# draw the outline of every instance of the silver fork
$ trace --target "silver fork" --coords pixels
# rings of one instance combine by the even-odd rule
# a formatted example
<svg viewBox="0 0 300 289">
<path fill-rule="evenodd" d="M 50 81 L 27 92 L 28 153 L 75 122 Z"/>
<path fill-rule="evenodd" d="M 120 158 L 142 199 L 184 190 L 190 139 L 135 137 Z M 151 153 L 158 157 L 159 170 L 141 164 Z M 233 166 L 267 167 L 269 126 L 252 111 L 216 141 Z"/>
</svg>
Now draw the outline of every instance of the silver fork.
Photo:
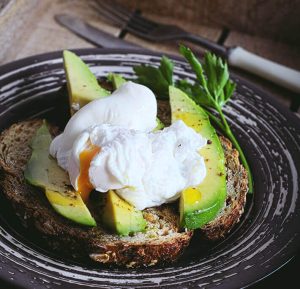
<svg viewBox="0 0 300 289">
<path fill-rule="evenodd" d="M 239 46 L 235 47 L 226 47 L 218 44 L 203 37 L 192 34 L 175 25 L 167 25 L 150 20 L 117 4 L 113 1 L 108 2 L 102 1 L 96 1 L 94 7 L 103 17 L 133 34 L 150 41 L 185 40 L 192 42 L 199 45 L 228 60 L 229 64 L 247 71 L 262 77 L 291 90 L 297 93 L 300 93 L 300 72 L 277 63 L 273 62 L 248 51 Z"/>
<path fill-rule="evenodd" d="M 138 13 L 129 11 L 123 7 L 113 2 L 107 3 L 103 1 L 96 1 L 97 5 L 94 6 L 97 11 L 107 19 L 127 30 L 129 32 L 135 35 L 148 40 L 158 42 L 163 41 L 178 40 L 178 39 L 190 41 L 207 49 L 224 58 L 227 58 L 228 50 L 227 48 L 214 42 L 207 39 L 188 32 L 177 26 L 173 25 L 168 25 L 160 23 L 155 22 L 142 16 Z"/>
</svg>

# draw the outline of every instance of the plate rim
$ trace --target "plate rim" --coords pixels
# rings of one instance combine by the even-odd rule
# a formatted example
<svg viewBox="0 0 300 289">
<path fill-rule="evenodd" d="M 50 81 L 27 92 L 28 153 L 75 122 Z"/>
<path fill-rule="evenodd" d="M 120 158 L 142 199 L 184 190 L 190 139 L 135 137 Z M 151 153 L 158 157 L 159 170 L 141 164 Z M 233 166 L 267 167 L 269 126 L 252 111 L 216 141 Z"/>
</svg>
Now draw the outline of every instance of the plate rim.
<svg viewBox="0 0 300 289">
<path fill-rule="evenodd" d="M 182 56 L 174 55 L 168 53 L 152 51 L 148 50 L 145 48 L 134 48 L 130 49 L 122 48 L 114 48 L 110 49 L 106 48 L 77 48 L 73 49 L 67 49 L 81 56 L 94 54 L 127 54 L 134 53 L 142 55 L 150 55 L 158 57 L 164 55 L 181 62 L 186 60 Z M 231 76 L 234 76 L 234 78 L 238 78 L 241 83 L 260 93 L 265 98 L 269 99 L 274 105 L 278 111 L 282 112 L 288 117 L 296 121 L 299 130 L 300 128 L 300 116 L 295 112 L 290 111 L 287 107 L 281 104 L 277 99 L 272 97 L 271 93 L 270 93 L 249 80 L 248 80 L 234 72 L 230 71 Z M 24 66 L 24 64 L 32 64 L 37 58 L 39 62 L 55 58 L 59 58 L 59 55 L 61 55 L 65 49 L 62 49 L 33 55 L 16 60 L 0 65 L 0 76 L 5 73 L 17 67 Z M 0 81 L 1 84 L 1 78 Z"/>
<path fill-rule="evenodd" d="M 184 61 L 183 57 L 166 53 L 150 51 L 142 48 L 140 49 L 124 49 L 86 48 L 78 48 L 69 50 L 72 51 L 81 56 L 89 55 L 118 54 L 133 54 L 146 55 L 158 57 L 163 55 L 167 55 L 172 59 L 179 61 Z M 283 105 L 268 92 L 263 89 L 252 82 L 236 74 L 231 72 L 231 75 L 239 80 L 240 85 L 244 84 L 248 87 L 259 93 L 261 96 L 271 102 L 274 107 L 287 118 L 287 121 L 292 121 L 295 128 L 300 130 L 300 118 L 297 114 L 290 111 L 287 107 Z M 20 59 L 4 64 L 0 66 L 0 77 L 4 74 L 8 72 L 25 66 L 37 62 L 37 63 L 53 59 L 57 59 L 61 57 L 63 50 L 57 50 L 53 51 L 34 55 Z M 266 278 L 287 264 L 291 260 L 295 257 L 300 248 L 294 250 L 295 254 L 292 256 L 288 257 L 282 265 L 272 270 L 267 274 L 263 277 L 252 282 L 247 284 L 246 287 L 251 286 L 256 283 Z M 14 285 L 17 283 L 15 282 L 10 283 L 9 280 L 4 280 L 10 284 Z M 26 288 L 21 286 L 20 288 Z M 19 286 L 23 284 L 18 284 Z"/>
</svg>

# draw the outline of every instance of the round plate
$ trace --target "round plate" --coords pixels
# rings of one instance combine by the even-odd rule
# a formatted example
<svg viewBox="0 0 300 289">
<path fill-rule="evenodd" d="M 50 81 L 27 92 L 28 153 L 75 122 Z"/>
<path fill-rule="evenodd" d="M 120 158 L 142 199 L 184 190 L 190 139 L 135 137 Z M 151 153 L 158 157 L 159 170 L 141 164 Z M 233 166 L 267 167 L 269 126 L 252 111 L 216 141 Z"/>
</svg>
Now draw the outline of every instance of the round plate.
<svg viewBox="0 0 300 289">
<path fill-rule="evenodd" d="M 300 201 L 298 193 L 300 166 L 300 130 L 299 119 L 277 104 L 273 99 L 237 77 L 233 78 L 238 83 L 235 95 L 224 109 L 226 115 L 235 134 L 244 150 L 253 172 L 255 193 L 248 198 L 246 210 L 240 222 L 226 239 L 217 243 L 205 244 L 196 236 L 184 255 L 177 263 L 164 267 L 155 267 L 136 270 L 104 267 L 94 263 L 85 264 L 65 259 L 46 250 L 33 235 L 23 228 L 5 200 L 1 199 L 0 218 L 0 278 L 17 286 L 28 288 L 114 288 L 119 287 L 134 288 L 203 288 L 236 288 L 244 287 L 268 275 L 288 261 L 296 252 L 300 243 Z M 40 117 L 59 118 L 61 100 L 57 91 L 65 81 L 61 51 L 32 57 L 0 67 L 0 130 L 4 129 L 14 122 L 27 118 Z M 126 78 L 134 77 L 132 66 L 140 63 L 158 65 L 161 55 L 147 52 L 116 50 L 85 49 L 75 51 L 91 66 L 92 70 L 98 77 L 106 76 L 108 72 L 122 73 Z M 180 58 L 173 58 L 175 62 L 175 76 L 181 78 L 194 78 L 188 67 Z"/>
</svg>

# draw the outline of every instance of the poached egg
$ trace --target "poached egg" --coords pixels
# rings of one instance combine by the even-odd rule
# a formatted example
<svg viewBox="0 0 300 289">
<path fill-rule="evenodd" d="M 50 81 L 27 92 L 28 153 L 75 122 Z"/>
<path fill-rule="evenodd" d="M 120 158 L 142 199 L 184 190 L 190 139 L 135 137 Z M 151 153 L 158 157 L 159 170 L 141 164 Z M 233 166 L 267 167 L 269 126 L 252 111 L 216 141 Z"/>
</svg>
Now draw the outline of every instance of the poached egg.
<svg viewBox="0 0 300 289">
<path fill-rule="evenodd" d="M 145 86 L 128 81 L 115 91 L 108 97 L 92 101 L 83 107 L 73 115 L 67 124 L 63 133 L 54 139 L 50 147 L 50 154 L 57 158 L 58 164 L 67 171 L 67 163 L 70 152 L 77 137 L 86 129 L 93 125 L 105 123 L 148 132 L 154 129 L 156 126 L 157 104 L 155 96 L 151 90 Z"/>
<path fill-rule="evenodd" d="M 157 206 L 177 199 L 183 189 L 200 184 L 206 175 L 206 169 L 203 157 L 199 154 L 199 150 L 206 145 L 206 139 L 187 126 L 182 121 L 178 121 L 162 131 L 152 132 L 156 125 L 157 106 L 155 96 L 147 87 L 130 82 L 124 84 L 109 97 L 91 102 L 76 113 L 70 120 L 63 133 L 54 139 L 50 147 L 50 154 L 57 158 L 58 164 L 69 173 L 71 183 L 75 189 L 81 193 L 83 200 L 87 200 L 90 192 L 94 189 L 100 192 L 106 192 L 111 189 L 115 190 L 122 198 L 140 210 L 148 207 Z"/>
</svg>

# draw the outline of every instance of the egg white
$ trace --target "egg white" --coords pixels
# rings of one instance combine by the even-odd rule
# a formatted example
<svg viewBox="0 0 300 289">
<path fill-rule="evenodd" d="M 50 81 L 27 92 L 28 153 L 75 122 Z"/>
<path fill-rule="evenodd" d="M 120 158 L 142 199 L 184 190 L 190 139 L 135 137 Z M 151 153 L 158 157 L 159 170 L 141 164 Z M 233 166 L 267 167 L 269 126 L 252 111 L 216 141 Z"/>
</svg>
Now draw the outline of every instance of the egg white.
<svg viewBox="0 0 300 289">
<path fill-rule="evenodd" d="M 57 158 L 58 164 L 69 173 L 71 183 L 78 191 L 78 181 L 81 169 L 80 154 L 91 145 L 99 147 L 101 151 L 93 157 L 88 170 L 89 181 L 98 192 L 106 192 L 111 189 L 115 190 L 120 196 L 140 210 L 172 201 L 178 198 L 181 191 L 187 187 L 199 185 L 206 175 L 206 169 L 203 157 L 199 154 L 199 150 L 206 144 L 206 139 L 187 126 L 181 121 L 177 121 L 169 127 L 155 133 L 151 132 L 156 126 L 157 103 L 154 95 L 147 87 L 130 82 L 124 84 L 109 97 L 91 102 L 78 111 L 69 121 L 63 133 L 54 139 L 50 147 L 50 154 Z"/>
</svg>

